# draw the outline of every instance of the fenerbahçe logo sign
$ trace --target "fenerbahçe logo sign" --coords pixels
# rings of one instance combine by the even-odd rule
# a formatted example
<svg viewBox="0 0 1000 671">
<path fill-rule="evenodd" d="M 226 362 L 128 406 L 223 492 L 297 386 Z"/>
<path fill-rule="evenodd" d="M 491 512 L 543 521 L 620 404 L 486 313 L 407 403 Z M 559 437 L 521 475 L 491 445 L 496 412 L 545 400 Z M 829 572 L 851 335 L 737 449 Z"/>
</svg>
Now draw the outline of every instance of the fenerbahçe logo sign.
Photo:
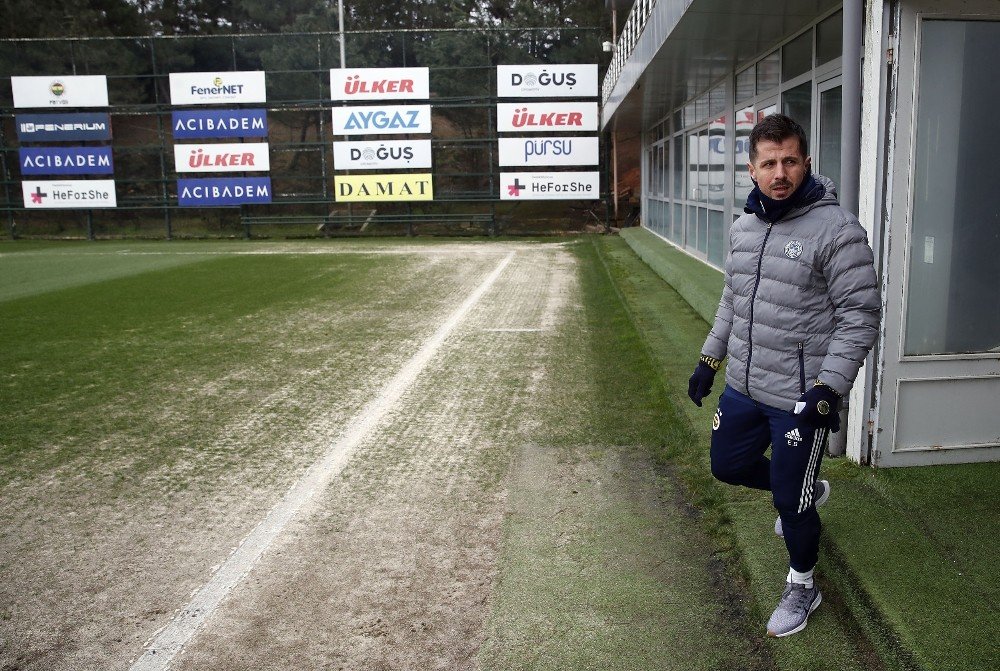
<svg viewBox="0 0 1000 671">
<path fill-rule="evenodd" d="M 53 76 L 17 76 L 11 77 L 14 108 L 41 108 L 106 107 L 109 105 L 106 75 L 66 76 Z"/>
</svg>

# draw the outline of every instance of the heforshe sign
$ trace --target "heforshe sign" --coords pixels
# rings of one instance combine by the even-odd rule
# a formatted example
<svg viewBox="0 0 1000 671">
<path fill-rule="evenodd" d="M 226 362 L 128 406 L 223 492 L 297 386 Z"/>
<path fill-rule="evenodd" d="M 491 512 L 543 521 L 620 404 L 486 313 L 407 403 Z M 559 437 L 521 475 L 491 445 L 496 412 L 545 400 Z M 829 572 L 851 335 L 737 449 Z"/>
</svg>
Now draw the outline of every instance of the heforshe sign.
<svg viewBox="0 0 1000 671">
<path fill-rule="evenodd" d="M 573 64 L 569 65 L 497 65 L 497 95 L 501 98 L 512 98 L 521 97 L 534 98 L 557 97 L 596 97 L 598 93 L 598 72 L 596 64 Z"/>
<path fill-rule="evenodd" d="M 233 72 L 213 72 L 169 73 L 171 104 L 176 105 L 194 105 L 228 103 L 255 103 L 266 102 L 265 71 L 237 71 Z"/>
<path fill-rule="evenodd" d="M 425 100 L 429 98 L 429 69 L 425 67 L 413 67 L 411 68 L 351 68 L 330 70 L 331 92 L 331 99 L 338 101 L 365 100 Z"/>
<path fill-rule="evenodd" d="M 22 184 L 24 207 L 28 209 L 68 209 L 113 208 L 117 206 L 115 180 L 47 180 L 43 181 L 25 180 Z"/>
<path fill-rule="evenodd" d="M 600 198 L 600 172 L 500 172 L 500 200 L 505 201 L 528 200 L 595 200 Z"/>
</svg>

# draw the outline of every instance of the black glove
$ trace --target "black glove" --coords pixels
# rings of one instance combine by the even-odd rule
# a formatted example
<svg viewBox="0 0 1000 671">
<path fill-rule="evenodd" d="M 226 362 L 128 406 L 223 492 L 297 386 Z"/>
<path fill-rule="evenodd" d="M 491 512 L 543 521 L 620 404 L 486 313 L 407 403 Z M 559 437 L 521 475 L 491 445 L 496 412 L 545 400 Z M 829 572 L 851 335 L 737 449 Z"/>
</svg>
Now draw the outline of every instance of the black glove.
<svg viewBox="0 0 1000 671">
<path fill-rule="evenodd" d="M 688 394 L 691 399 L 698 407 L 702 407 L 702 399 L 710 393 L 716 372 L 715 368 L 700 360 L 694 372 L 689 379 L 689 385 Z"/>
<path fill-rule="evenodd" d="M 841 398 L 832 388 L 824 385 L 815 385 L 800 397 L 800 402 L 806 405 L 797 415 L 806 425 L 819 429 L 829 429 L 833 434 L 840 430 L 839 410 Z"/>
</svg>

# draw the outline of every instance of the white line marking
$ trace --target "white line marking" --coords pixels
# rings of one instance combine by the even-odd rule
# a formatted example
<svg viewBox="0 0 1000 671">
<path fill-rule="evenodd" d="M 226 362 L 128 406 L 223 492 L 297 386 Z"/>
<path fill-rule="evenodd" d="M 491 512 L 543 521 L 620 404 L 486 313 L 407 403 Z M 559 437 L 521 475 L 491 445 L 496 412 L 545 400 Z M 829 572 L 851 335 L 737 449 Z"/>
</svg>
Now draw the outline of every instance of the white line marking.
<svg viewBox="0 0 1000 671">
<path fill-rule="evenodd" d="M 259 524 L 246 537 L 203 587 L 195 592 L 190 602 L 176 613 L 172 621 L 150 639 L 142 654 L 130 667 L 131 671 L 166 670 L 173 659 L 209 618 L 229 593 L 252 569 L 255 564 L 288 524 L 312 497 L 326 487 L 345 465 L 353 450 L 380 421 L 411 385 L 441 347 L 451 333 L 495 282 L 516 254 L 512 250 L 480 285 L 465 300 L 386 385 L 378 396 L 371 401 L 353 418 L 337 441 L 316 461 Z"/>
<path fill-rule="evenodd" d="M 487 328 L 482 330 L 486 332 L 509 333 L 540 332 L 545 329 L 539 328 Z"/>
</svg>

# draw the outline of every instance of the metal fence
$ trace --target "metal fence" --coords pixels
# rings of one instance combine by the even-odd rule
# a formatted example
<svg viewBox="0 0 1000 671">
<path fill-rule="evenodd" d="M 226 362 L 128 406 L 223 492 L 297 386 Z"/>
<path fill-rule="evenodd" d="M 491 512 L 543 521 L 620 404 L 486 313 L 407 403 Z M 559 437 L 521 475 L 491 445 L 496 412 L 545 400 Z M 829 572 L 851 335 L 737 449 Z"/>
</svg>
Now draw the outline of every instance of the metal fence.
<svg viewBox="0 0 1000 671">
<path fill-rule="evenodd" d="M 214 237 L 218 236 L 452 233 L 531 233 L 604 224 L 603 201 L 500 203 L 496 137 L 496 65 L 546 62 L 602 62 L 599 29 L 534 28 L 514 31 L 494 30 L 370 31 L 344 33 L 346 64 L 352 67 L 429 67 L 433 117 L 434 201 L 414 203 L 341 204 L 334 202 L 330 110 L 336 103 L 331 100 L 329 70 L 340 67 L 340 36 L 336 33 L 24 40 L 0 40 L 0 120 L 0 204 L 10 237 Z M 170 123 L 169 72 L 265 70 L 273 202 L 232 208 L 178 207 Z M 107 75 L 118 207 L 111 209 L 77 211 L 24 209 L 10 76 L 57 75 Z M 602 169 L 602 194 L 607 193 L 607 179 Z"/>
</svg>

